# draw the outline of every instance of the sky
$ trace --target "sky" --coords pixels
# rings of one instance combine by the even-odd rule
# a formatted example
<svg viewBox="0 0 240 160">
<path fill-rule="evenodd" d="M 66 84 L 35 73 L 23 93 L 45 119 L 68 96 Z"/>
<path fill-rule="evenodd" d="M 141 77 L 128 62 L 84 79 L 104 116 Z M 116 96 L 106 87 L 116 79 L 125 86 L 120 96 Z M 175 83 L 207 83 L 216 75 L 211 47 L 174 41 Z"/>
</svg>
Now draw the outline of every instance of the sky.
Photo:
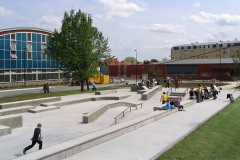
<svg viewBox="0 0 240 160">
<path fill-rule="evenodd" d="M 0 29 L 20 27 L 34 27 L 53 31 L 61 28 L 61 22 L 64 12 L 70 12 L 72 9 L 76 11 L 80 10 L 91 15 L 93 20 L 93 26 L 103 33 L 104 37 L 108 38 L 108 43 L 111 49 L 111 55 L 116 57 L 120 62 L 127 57 L 134 57 L 141 61 L 154 59 L 161 60 L 165 58 L 170 59 L 171 47 L 175 45 L 212 42 L 227 41 L 231 41 L 239 39 L 240 29 L 240 0 L 0 0 Z"/>
</svg>

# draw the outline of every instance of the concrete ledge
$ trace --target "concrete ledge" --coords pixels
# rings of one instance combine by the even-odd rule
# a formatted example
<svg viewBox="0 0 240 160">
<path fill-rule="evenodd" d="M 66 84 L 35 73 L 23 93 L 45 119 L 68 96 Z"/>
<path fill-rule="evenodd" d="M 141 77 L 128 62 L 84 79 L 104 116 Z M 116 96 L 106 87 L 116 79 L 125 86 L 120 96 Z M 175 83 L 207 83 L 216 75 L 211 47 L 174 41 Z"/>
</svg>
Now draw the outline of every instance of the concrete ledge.
<svg viewBox="0 0 240 160">
<path fill-rule="evenodd" d="M 36 108 L 33 106 L 25 106 L 21 107 L 17 107 L 15 108 L 4 109 L 0 110 L 0 115 L 4 115 L 17 114 L 21 113 L 28 112 L 29 108 L 30 109 Z"/>
<path fill-rule="evenodd" d="M 1 116 L 0 119 L 0 125 L 8 126 L 9 127 L 13 129 L 13 128 L 17 128 L 22 127 L 23 123 L 22 119 L 22 115 L 7 115 L 5 116 Z"/>
<path fill-rule="evenodd" d="M 144 93 L 142 94 L 141 99 L 143 100 L 147 100 L 151 98 L 155 93 L 161 90 L 162 90 L 162 86 L 157 86 L 153 87 L 153 88 L 148 90 Z"/>
<path fill-rule="evenodd" d="M 60 109 L 60 106 L 52 106 L 44 107 L 38 106 L 38 107 L 31 109 L 28 110 L 28 112 L 32 113 L 36 113 L 48 111 L 53 110 Z"/>
<path fill-rule="evenodd" d="M 98 108 L 94 110 L 83 116 L 83 123 L 89 123 L 94 121 L 99 117 L 105 112 L 109 109 L 122 106 L 137 106 L 137 104 L 130 103 L 124 102 L 118 102 L 110 104 L 102 106 L 101 106 Z"/>
<path fill-rule="evenodd" d="M 61 97 L 49 97 L 47 98 L 36 99 L 21 101 L 14 102 L 4 103 L 0 104 L 0 109 L 4 109 L 17 107 L 21 106 L 30 105 L 39 105 L 40 103 L 47 102 L 60 101 L 61 99 Z"/>
<path fill-rule="evenodd" d="M 75 100 L 65 101 L 58 102 L 48 103 L 41 103 L 40 106 L 45 106 L 43 107 L 52 106 L 61 106 L 70 105 L 74 104 L 87 102 L 91 101 L 106 100 L 120 100 L 128 98 L 131 95 L 124 95 L 120 96 L 104 96 L 100 97 L 84 98 Z"/>
<path fill-rule="evenodd" d="M 117 90 L 105 90 L 101 91 L 97 91 L 96 90 L 95 95 L 100 95 L 113 93 L 117 93 Z"/>
<path fill-rule="evenodd" d="M 137 94 L 142 94 L 146 92 L 146 90 L 139 90 L 138 89 Z"/>
<path fill-rule="evenodd" d="M 11 128 L 3 125 L 0 125 L 0 137 L 6 135 L 11 134 Z"/>
<path fill-rule="evenodd" d="M 76 154 L 82 151 L 90 148 L 107 141 L 123 135 L 127 133 L 149 124 L 158 120 L 170 114 L 174 113 L 174 111 L 163 111 L 161 112 L 153 112 L 147 115 L 142 116 L 134 119 L 130 121 L 121 123 L 89 134 L 68 141 L 49 147 L 46 148 L 36 152 L 33 152 L 24 156 L 17 158 L 14 159 L 16 160 L 24 160 L 35 159 L 48 160 L 63 159 L 75 154 Z"/>
</svg>

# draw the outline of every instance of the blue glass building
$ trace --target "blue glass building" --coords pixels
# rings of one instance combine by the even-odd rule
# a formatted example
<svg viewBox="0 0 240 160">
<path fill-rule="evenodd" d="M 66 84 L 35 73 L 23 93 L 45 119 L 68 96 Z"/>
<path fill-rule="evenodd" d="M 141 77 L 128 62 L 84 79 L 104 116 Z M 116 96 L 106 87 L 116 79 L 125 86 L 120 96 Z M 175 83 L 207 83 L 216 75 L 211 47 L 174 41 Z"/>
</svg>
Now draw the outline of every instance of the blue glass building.
<svg viewBox="0 0 240 160">
<path fill-rule="evenodd" d="M 63 75 L 62 71 L 59 70 L 59 65 L 44 53 L 44 49 L 46 48 L 48 42 L 48 38 L 53 32 L 42 29 L 36 28 L 12 28 L 0 30 L 0 83 L 8 83 L 14 81 L 18 82 L 31 81 L 45 80 L 54 79 L 62 79 Z"/>
</svg>

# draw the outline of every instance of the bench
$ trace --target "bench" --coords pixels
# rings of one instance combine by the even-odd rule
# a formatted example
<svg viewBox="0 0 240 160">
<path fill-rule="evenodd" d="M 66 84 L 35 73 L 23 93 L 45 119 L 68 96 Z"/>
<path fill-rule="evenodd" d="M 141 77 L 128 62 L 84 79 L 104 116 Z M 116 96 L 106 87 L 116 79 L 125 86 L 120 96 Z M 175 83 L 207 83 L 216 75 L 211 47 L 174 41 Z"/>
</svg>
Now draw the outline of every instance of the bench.
<svg viewBox="0 0 240 160">
<path fill-rule="evenodd" d="M 53 110 L 60 109 L 60 106 L 46 106 L 48 107 L 37 106 L 36 108 L 30 109 L 27 111 L 31 113 L 36 113 L 48 111 Z"/>
<path fill-rule="evenodd" d="M 115 102 L 117 103 L 113 103 L 101 106 L 94 110 L 90 112 L 83 116 L 83 123 L 89 123 L 94 121 L 99 117 L 105 112 L 109 109 L 122 106 L 129 106 L 127 107 L 133 106 L 137 106 L 136 104 L 124 102 Z"/>
<path fill-rule="evenodd" d="M 17 107 L 21 106 L 30 105 L 39 105 L 41 103 L 47 102 L 60 101 L 61 99 L 61 97 L 47 97 L 49 98 L 45 98 L 35 99 L 22 101 L 12 102 L 4 103 L 0 104 L 0 109 L 4 109 Z"/>
<path fill-rule="evenodd" d="M 0 126 L 0 137 L 6 135 L 11 134 L 11 128 L 7 126 L 1 125 Z"/>
<path fill-rule="evenodd" d="M 151 98 L 155 93 L 161 90 L 162 90 L 162 86 L 156 86 L 151 89 L 149 89 L 141 95 L 141 100 L 147 100 Z"/>
<path fill-rule="evenodd" d="M 23 124 L 22 115 L 8 115 L 4 116 L 0 116 L 0 125 L 9 126 L 7 127 L 13 128 L 17 128 L 22 127 Z"/>
<path fill-rule="evenodd" d="M 101 91 L 97 91 L 96 90 L 95 95 L 100 95 L 113 93 L 117 93 L 117 90 L 105 90 Z"/>
</svg>

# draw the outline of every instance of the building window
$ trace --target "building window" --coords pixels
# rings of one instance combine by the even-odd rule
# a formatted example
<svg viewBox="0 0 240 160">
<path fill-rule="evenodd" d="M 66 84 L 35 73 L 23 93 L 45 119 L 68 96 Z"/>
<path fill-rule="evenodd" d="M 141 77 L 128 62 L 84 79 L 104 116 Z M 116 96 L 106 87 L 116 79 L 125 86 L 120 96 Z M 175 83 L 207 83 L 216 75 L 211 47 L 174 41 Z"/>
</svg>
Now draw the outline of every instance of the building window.
<svg viewBox="0 0 240 160">
<path fill-rule="evenodd" d="M 11 51 L 11 55 L 10 53 L 11 59 L 17 59 L 16 51 Z"/>
<path fill-rule="evenodd" d="M 29 42 L 27 44 L 27 50 L 28 52 L 32 52 L 32 44 L 33 43 Z"/>
<path fill-rule="evenodd" d="M 16 40 L 16 34 L 14 33 L 15 34 L 11 34 L 11 40 Z"/>
<path fill-rule="evenodd" d="M 42 44 L 42 60 L 46 60 L 47 58 L 45 51 L 46 47 L 46 44 Z"/>
<path fill-rule="evenodd" d="M 12 51 L 16 51 L 16 42 L 15 41 L 11 41 L 11 45 L 10 43 L 11 47 L 10 45 Z"/>
<path fill-rule="evenodd" d="M 27 41 L 30 42 L 32 41 L 32 34 L 31 33 L 27 33 Z"/>
<path fill-rule="evenodd" d="M 42 35 L 42 43 L 46 43 L 46 35 Z"/>
<path fill-rule="evenodd" d="M 32 54 L 33 53 L 29 52 L 27 54 L 27 59 L 30 60 L 32 59 Z"/>
</svg>

